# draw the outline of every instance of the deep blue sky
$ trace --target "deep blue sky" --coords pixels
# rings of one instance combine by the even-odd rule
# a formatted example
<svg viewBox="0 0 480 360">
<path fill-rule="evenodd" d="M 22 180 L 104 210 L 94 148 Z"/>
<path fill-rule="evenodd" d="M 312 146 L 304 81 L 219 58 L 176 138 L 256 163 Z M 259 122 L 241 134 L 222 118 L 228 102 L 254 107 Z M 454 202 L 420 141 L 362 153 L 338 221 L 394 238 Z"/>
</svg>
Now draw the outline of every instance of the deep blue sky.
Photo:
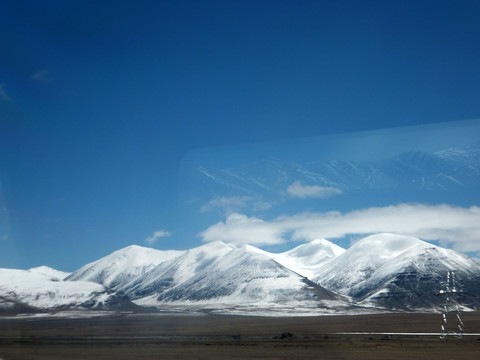
<svg viewBox="0 0 480 360">
<path fill-rule="evenodd" d="M 0 266 L 25 268 L 45 264 L 67 271 L 131 243 L 146 245 L 145 239 L 159 228 L 173 233 L 155 244 L 156 248 L 184 248 L 201 244 L 200 239 L 177 236 L 190 225 L 178 210 L 178 168 L 185 155 L 199 148 L 285 140 L 372 129 L 476 118 L 480 116 L 480 1 L 161 1 L 1 1 L 0 6 L 0 201 Z M 204 229 L 191 229 L 193 234 Z"/>
</svg>

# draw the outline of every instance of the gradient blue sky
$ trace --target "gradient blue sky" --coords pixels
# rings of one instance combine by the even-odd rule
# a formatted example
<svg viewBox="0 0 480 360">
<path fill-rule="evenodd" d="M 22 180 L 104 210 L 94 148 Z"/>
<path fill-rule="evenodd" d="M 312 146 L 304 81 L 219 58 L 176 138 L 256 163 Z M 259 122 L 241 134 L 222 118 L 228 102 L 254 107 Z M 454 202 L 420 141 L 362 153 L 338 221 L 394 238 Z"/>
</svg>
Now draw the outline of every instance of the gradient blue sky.
<svg viewBox="0 0 480 360">
<path fill-rule="evenodd" d="M 134 243 L 148 246 L 145 240 L 157 230 L 172 233 L 153 245 L 158 248 L 185 248 L 201 244 L 200 238 L 183 237 L 191 224 L 178 209 L 178 167 L 187 154 L 198 149 L 253 143 L 290 141 L 299 138 L 383 128 L 476 118 L 480 117 L 480 1 L 464 1 L 74 1 L 1 1 L 0 6 L 0 195 L 0 267 L 26 268 L 44 264 L 69 271 L 119 248 Z M 189 234 L 201 232 L 206 226 L 189 230 Z"/>
</svg>

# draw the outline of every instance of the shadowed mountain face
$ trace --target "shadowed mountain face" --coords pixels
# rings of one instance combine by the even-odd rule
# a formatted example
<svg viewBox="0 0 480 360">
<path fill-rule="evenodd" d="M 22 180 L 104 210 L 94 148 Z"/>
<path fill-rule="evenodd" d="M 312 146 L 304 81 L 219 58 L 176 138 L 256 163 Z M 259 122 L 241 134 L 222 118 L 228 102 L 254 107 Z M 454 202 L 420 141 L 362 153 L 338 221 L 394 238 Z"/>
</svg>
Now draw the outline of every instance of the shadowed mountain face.
<svg viewBox="0 0 480 360">
<path fill-rule="evenodd" d="M 439 294 L 445 284 L 447 271 L 454 271 L 458 290 L 464 292 L 460 295 L 462 304 L 475 308 L 480 307 L 480 265 L 464 255 L 422 241 L 416 238 L 390 234 L 376 234 L 360 240 L 345 252 L 320 268 L 315 275 L 314 279 L 330 290 L 349 296 L 362 303 L 371 303 L 391 309 L 402 309 L 407 310 L 439 308 L 445 299 Z"/>
</svg>

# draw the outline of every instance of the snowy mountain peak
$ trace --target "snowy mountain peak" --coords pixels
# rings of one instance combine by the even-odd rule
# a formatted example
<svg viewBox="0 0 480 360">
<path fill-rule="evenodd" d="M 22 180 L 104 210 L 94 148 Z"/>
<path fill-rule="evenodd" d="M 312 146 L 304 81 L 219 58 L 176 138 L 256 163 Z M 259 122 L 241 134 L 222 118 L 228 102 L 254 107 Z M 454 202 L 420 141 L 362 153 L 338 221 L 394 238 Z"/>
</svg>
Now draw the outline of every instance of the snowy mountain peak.
<svg viewBox="0 0 480 360">
<path fill-rule="evenodd" d="M 307 278 L 311 278 L 315 272 L 316 269 L 325 263 L 345 252 L 345 250 L 337 245 L 325 239 L 317 239 L 299 246 L 283 253 L 272 253 L 262 250 L 248 244 L 247 247 L 248 251 L 253 252 L 260 253 L 271 258 L 283 266 Z"/>
<path fill-rule="evenodd" d="M 236 248 L 236 246 L 235 245 L 218 240 L 210 242 L 208 242 L 201 246 L 194 248 L 188 251 L 216 251 L 214 250 L 222 251 L 230 249 L 231 250 Z"/>
<path fill-rule="evenodd" d="M 271 258 L 272 253 L 270 253 L 255 246 L 249 244 L 245 244 L 240 247 L 240 249 L 242 249 L 247 252 L 255 254 L 261 254 L 267 256 Z"/>
<path fill-rule="evenodd" d="M 478 283 L 480 271 L 480 266 L 467 257 L 452 250 L 448 250 L 428 243 L 414 237 L 385 233 L 365 237 L 358 241 L 345 252 L 319 268 L 312 279 L 331 290 L 346 295 L 351 296 L 360 301 L 374 301 L 379 305 L 401 308 L 409 308 L 422 307 L 429 308 L 438 306 L 442 299 L 433 296 L 440 290 L 448 270 L 456 270 L 456 277 L 459 283 L 477 291 L 480 287 Z"/>
<path fill-rule="evenodd" d="M 168 260 L 183 253 L 183 251 L 170 250 L 164 251 L 151 248 L 144 247 L 136 245 L 131 245 L 114 252 L 103 259 L 108 257 L 110 261 L 111 260 L 118 262 L 128 261 L 129 265 L 136 266 L 140 266 L 144 265 L 148 263 L 158 263 L 163 261 Z"/>
<path fill-rule="evenodd" d="M 116 251 L 98 260 L 84 266 L 67 277 L 66 280 L 75 281 L 81 280 L 90 281 L 105 285 L 110 288 L 117 288 L 124 285 L 162 263 L 182 255 L 185 251 L 180 251 L 172 250 L 164 251 L 133 245 Z"/>
<path fill-rule="evenodd" d="M 436 247 L 415 237 L 395 234 L 387 233 L 380 233 L 363 238 L 350 247 L 351 252 L 357 252 L 367 254 L 371 253 L 381 258 L 389 258 L 397 256 L 401 253 L 415 247 L 420 250 L 429 247 Z"/>
<path fill-rule="evenodd" d="M 38 274 L 44 275 L 49 278 L 53 280 L 62 280 L 64 279 L 72 273 L 65 272 L 46 266 L 38 266 L 40 267 L 35 267 L 28 270 L 28 272 Z"/>
</svg>

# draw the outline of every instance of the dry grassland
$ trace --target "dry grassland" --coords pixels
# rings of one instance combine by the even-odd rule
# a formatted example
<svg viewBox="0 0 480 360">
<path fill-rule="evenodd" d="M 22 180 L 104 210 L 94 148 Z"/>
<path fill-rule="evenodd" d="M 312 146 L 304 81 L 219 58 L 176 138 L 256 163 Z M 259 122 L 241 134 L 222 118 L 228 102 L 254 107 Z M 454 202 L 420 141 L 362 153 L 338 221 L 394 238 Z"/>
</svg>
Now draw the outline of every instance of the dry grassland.
<svg viewBox="0 0 480 360">
<path fill-rule="evenodd" d="M 209 315 L 196 316 L 144 315 L 118 315 L 84 319 L 46 318 L 12 319 L 0 318 L 0 358 L 4 360 L 25 359 L 436 359 L 480 359 L 480 336 L 466 336 L 461 339 L 452 338 L 442 341 L 438 336 L 394 335 L 387 337 L 381 333 L 391 332 L 400 333 L 427 333 L 438 332 L 440 328 L 440 314 L 382 314 L 374 315 L 304 317 L 277 318 Z M 480 312 L 464 313 L 465 333 L 480 333 Z M 353 332 L 366 332 L 378 334 L 344 334 Z"/>
</svg>

